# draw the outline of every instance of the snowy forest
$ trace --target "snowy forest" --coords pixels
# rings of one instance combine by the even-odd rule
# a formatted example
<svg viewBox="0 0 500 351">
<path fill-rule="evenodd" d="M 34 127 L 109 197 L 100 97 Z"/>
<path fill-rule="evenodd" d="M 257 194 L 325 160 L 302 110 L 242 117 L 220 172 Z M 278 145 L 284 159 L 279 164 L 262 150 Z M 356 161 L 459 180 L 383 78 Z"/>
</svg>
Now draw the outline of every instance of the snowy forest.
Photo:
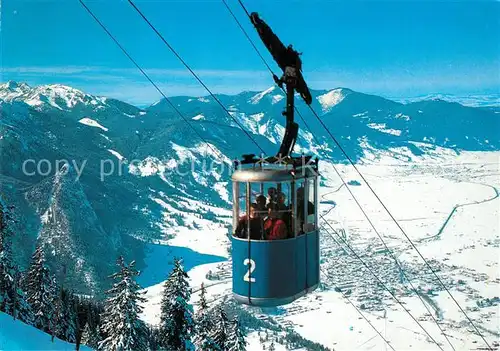
<svg viewBox="0 0 500 351">
<path fill-rule="evenodd" d="M 110 276 L 111 288 L 105 293 L 106 297 L 103 301 L 80 295 L 60 285 L 56 280 L 47 267 L 43 247 L 38 245 L 32 256 L 30 266 L 26 272 L 22 272 L 14 261 L 12 252 L 13 224 L 15 223 L 14 208 L 0 201 L 0 310 L 25 323 L 33 326 L 56 338 L 76 344 L 77 351 L 82 344 L 97 350 L 220 350 L 241 351 L 246 349 L 245 331 L 241 324 L 237 315 L 230 317 L 222 302 L 210 309 L 205 297 L 205 289 L 202 285 L 200 299 L 196 313 L 189 303 L 191 292 L 187 275 L 179 258 L 174 259 L 174 266 L 164 285 L 161 306 L 161 321 L 159 326 L 148 325 L 138 317 L 142 311 L 141 303 L 146 301 L 136 280 L 139 273 L 135 268 L 135 262 L 126 263 L 122 257 L 117 258 L 116 272 Z"/>
</svg>

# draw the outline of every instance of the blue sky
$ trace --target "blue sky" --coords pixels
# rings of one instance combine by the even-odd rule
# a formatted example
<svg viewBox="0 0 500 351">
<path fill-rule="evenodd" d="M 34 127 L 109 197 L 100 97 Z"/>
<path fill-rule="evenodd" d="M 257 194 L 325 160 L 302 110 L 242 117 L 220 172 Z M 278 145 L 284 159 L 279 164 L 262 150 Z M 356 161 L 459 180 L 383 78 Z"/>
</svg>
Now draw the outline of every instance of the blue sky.
<svg viewBox="0 0 500 351">
<path fill-rule="evenodd" d="M 248 0 L 244 2 L 250 11 L 257 11 L 286 44 L 293 43 L 295 48 L 303 53 L 303 70 L 308 83 L 312 89 L 329 89 L 341 86 L 364 92 L 391 97 L 407 97 L 436 93 L 463 94 L 498 93 L 500 84 L 500 37 L 499 2 L 471 1 L 362 1 L 305 0 L 299 1 L 271 0 Z M 2 81 L 13 80 L 37 84 L 60 83 L 70 85 L 90 93 L 110 96 L 141 105 L 159 100 L 159 94 L 136 69 L 76 0 L 5 0 L 2 5 L 1 41 L 2 49 Z M 149 19 L 214 92 L 237 93 L 246 90 L 264 90 L 273 84 L 272 78 L 220 0 L 166 0 L 135 2 Z M 167 95 L 206 95 L 203 89 L 126 1 L 94 0 L 86 3 L 157 83 Z M 278 70 L 236 0 L 227 0 L 274 71 Z"/>
</svg>

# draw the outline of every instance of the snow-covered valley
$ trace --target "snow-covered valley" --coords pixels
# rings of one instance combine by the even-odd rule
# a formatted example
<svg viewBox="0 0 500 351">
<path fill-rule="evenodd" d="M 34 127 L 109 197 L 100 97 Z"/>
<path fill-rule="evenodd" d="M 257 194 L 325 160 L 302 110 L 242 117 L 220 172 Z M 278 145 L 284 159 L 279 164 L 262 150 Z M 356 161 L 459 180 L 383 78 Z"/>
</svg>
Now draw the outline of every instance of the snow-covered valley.
<svg viewBox="0 0 500 351">
<path fill-rule="evenodd" d="M 367 160 L 359 169 L 379 196 L 467 314 L 478 326 L 490 344 L 498 343 L 500 334 L 498 294 L 500 286 L 500 274 L 498 256 L 500 225 L 499 220 L 500 152 L 468 153 L 452 156 L 438 150 L 433 159 L 417 160 L 411 164 L 393 159 L 387 155 L 371 161 Z M 322 288 L 315 292 L 291 304 L 273 309 L 248 308 L 260 318 L 273 320 L 284 327 L 290 327 L 306 338 L 336 350 L 369 349 L 384 349 L 388 347 L 384 341 L 360 315 L 347 299 L 356 305 L 394 349 L 439 349 L 412 318 L 376 280 L 374 274 L 381 278 L 385 284 L 395 290 L 395 294 L 428 333 L 445 349 L 452 349 L 420 300 L 398 268 L 338 177 L 330 170 L 331 164 L 323 163 L 325 182 L 321 189 L 322 239 Z M 360 186 L 349 186 L 390 249 L 400 261 L 411 282 L 432 312 L 455 349 L 471 349 L 484 345 L 459 309 L 351 166 L 338 165 L 344 180 L 359 180 Z M 231 297 L 230 261 L 199 264 L 188 271 L 194 292 L 204 283 L 213 302 Z M 219 244 L 214 246 L 207 242 L 202 254 L 227 257 L 226 223 L 210 228 L 211 240 Z M 148 301 L 143 318 L 150 323 L 157 323 L 161 288 L 159 283 L 147 288 Z M 182 248 L 207 237 L 208 229 L 182 232 L 171 243 Z M 347 243 L 371 269 L 371 273 L 332 230 L 345 229 Z M 155 256 L 148 256 L 145 274 L 150 270 L 165 269 Z M 217 279 L 206 279 L 210 272 L 216 273 Z M 487 299 L 494 302 L 490 305 L 480 305 Z M 257 337 L 254 349 L 259 350 L 260 343 Z M 185 262 L 191 262 L 188 254 Z"/>
</svg>

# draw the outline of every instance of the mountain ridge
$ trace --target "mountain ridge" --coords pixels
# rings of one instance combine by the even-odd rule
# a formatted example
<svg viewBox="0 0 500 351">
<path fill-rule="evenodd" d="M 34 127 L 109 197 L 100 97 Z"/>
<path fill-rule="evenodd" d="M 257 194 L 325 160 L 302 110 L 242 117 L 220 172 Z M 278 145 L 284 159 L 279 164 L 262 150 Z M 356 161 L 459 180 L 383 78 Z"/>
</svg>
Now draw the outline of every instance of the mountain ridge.
<svg viewBox="0 0 500 351">
<path fill-rule="evenodd" d="M 311 89 L 312 94 L 317 96 L 335 91 L 341 91 L 349 93 L 361 94 L 365 96 L 375 96 L 387 100 L 403 104 L 412 104 L 410 103 L 431 100 L 440 100 L 448 102 L 458 102 L 465 106 L 469 106 L 460 102 L 470 102 L 472 107 L 479 107 L 483 106 L 490 107 L 500 107 L 500 95 L 489 93 L 481 94 L 459 95 L 436 93 L 424 94 L 413 97 L 382 97 L 374 93 L 365 93 L 353 90 L 347 87 L 340 86 L 329 89 Z M 165 100 L 163 98 L 142 108 L 137 107 L 132 104 L 124 102 L 114 98 L 100 95 L 84 93 L 83 91 L 64 84 L 43 84 L 32 86 L 25 82 L 19 82 L 11 80 L 4 83 L 0 83 L 0 99 L 6 100 L 7 94 L 5 90 L 10 89 L 11 91 L 17 87 L 24 89 L 24 94 L 28 91 L 44 92 L 48 89 L 60 89 L 78 95 L 102 99 L 103 102 L 110 101 L 114 101 L 133 106 L 142 111 L 147 110 Z M 224 98 L 238 96 L 253 96 L 267 92 L 274 92 L 284 97 L 284 93 L 275 85 L 263 91 L 251 90 L 247 90 L 234 94 L 214 94 L 218 97 Z M 210 94 L 200 96 L 178 95 L 167 96 L 170 99 L 179 99 L 194 100 L 198 99 L 207 100 L 211 100 Z M 11 99 L 15 96 L 11 96 Z"/>
</svg>

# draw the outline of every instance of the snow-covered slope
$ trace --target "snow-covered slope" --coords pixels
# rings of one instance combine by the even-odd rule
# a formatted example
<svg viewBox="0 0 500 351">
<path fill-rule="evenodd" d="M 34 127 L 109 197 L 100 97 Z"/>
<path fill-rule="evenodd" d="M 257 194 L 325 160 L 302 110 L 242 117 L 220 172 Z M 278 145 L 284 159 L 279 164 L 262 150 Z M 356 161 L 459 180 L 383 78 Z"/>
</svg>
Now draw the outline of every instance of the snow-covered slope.
<svg viewBox="0 0 500 351">
<path fill-rule="evenodd" d="M 322 106 L 323 112 L 328 112 L 332 109 L 331 108 L 340 103 L 347 95 L 351 93 L 352 92 L 348 89 L 334 89 L 325 94 L 318 96 L 317 99 L 321 105 Z"/>
<path fill-rule="evenodd" d="M 437 149 L 425 156 L 415 158 L 413 163 L 393 158 L 389 151 L 374 158 L 369 154 L 358 167 L 464 309 L 492 346 L 499 340 L 497 332 L 498 328 L 500 275 L 498 258 L 500 205 L 499 152 L 481 153 L 466 152 L 457 157 L 445 149 Z M 321 189 L 321 213 L 324 217 L 321 242 L 322 258 L 322 288 L 286 306 L 265 309 L 245 308 L 259 320 L 293 330 L 306 338 L 336 350 L 352 350 L 385 349 L 385 343 L 349 302 L 355 305 L 396 350 L 424 350 L 437 348 L 416 323 L 378 282 L 333 232 L 332 228 L 345 230 L 347 242 L 382 281 L 387 284 L 410 312 L 445 350 L 451 349 L 417 295 L 389 256 L 382 243 L 365 219 L 345 188 L 334 174 L 331 164 L 322 163 L 324 183 Z M 344 165 L 337 165 L 345 180 L 354 180 L 349 187 L 360 201 L 388 246 L 400 260 L 406 273 L 457 350 L 464 350 L 483 345 L 481 338 L 473 332 L 465 317 L 434 277 L 352 168 Z M 194 293 L 192 302 L 196 305 L 200 285 L 204 282 L 211 302 L 216 303 L 231 298 L 230 256 L 227 261 L 193 256 L 193 252 L 184 252 L 184 258 L 196 265 L 187 267 Z M 158 323 L 161 281 L 155 280 L 148 290 L 144 319 L 153 324 Z M 160 253 L 170 251 L 169 257 L 181 254 L 181 249 L 156 246 L 146 259 L 148 266 L 144 273 L 147 277 L 161 269 L 166 275 L 165 265 L 158 265 Z M 179 247 L 190 246 L 197 242 L 206 232 L 193 230 L 175 238 L 175 242 Z M 208 254 L 226 257 L 219 244 L 196 249 Z M 265 330 L 254 323 L 255 332 L 249 337 L 251 349 L 257 349 L 261 343 L 255 333 Z M 219 225 L 218 237 L 225 242 L 223 226 Z M 391 152 L 411 155 L 411 150 L 400 149 Z M 281 333 L 273 339 L 278 347 Z"/>
<path fill-rule="evenodd" d="M 65 351 L 75 350 L 75 345 L 56 338 L 55 337 L 53 343 L 50 335 L 24 323 L 13 319 L 10 315 L 0 312 L 0 350 L 6 351 L 42 350 L 67 350 Z M 80 350 L 85 351 L 91 351 L 92 349 L 81 344 Z"/>
<path fill-rule="evenodd" d="M 108 129 L 104 127 L 97 122 L 87 117 L 86 117 L 79 120 L 79 123 L 93 127 L 99 128 L 105 131 L 105 132 L 109 130 Z"/>
</svg>

